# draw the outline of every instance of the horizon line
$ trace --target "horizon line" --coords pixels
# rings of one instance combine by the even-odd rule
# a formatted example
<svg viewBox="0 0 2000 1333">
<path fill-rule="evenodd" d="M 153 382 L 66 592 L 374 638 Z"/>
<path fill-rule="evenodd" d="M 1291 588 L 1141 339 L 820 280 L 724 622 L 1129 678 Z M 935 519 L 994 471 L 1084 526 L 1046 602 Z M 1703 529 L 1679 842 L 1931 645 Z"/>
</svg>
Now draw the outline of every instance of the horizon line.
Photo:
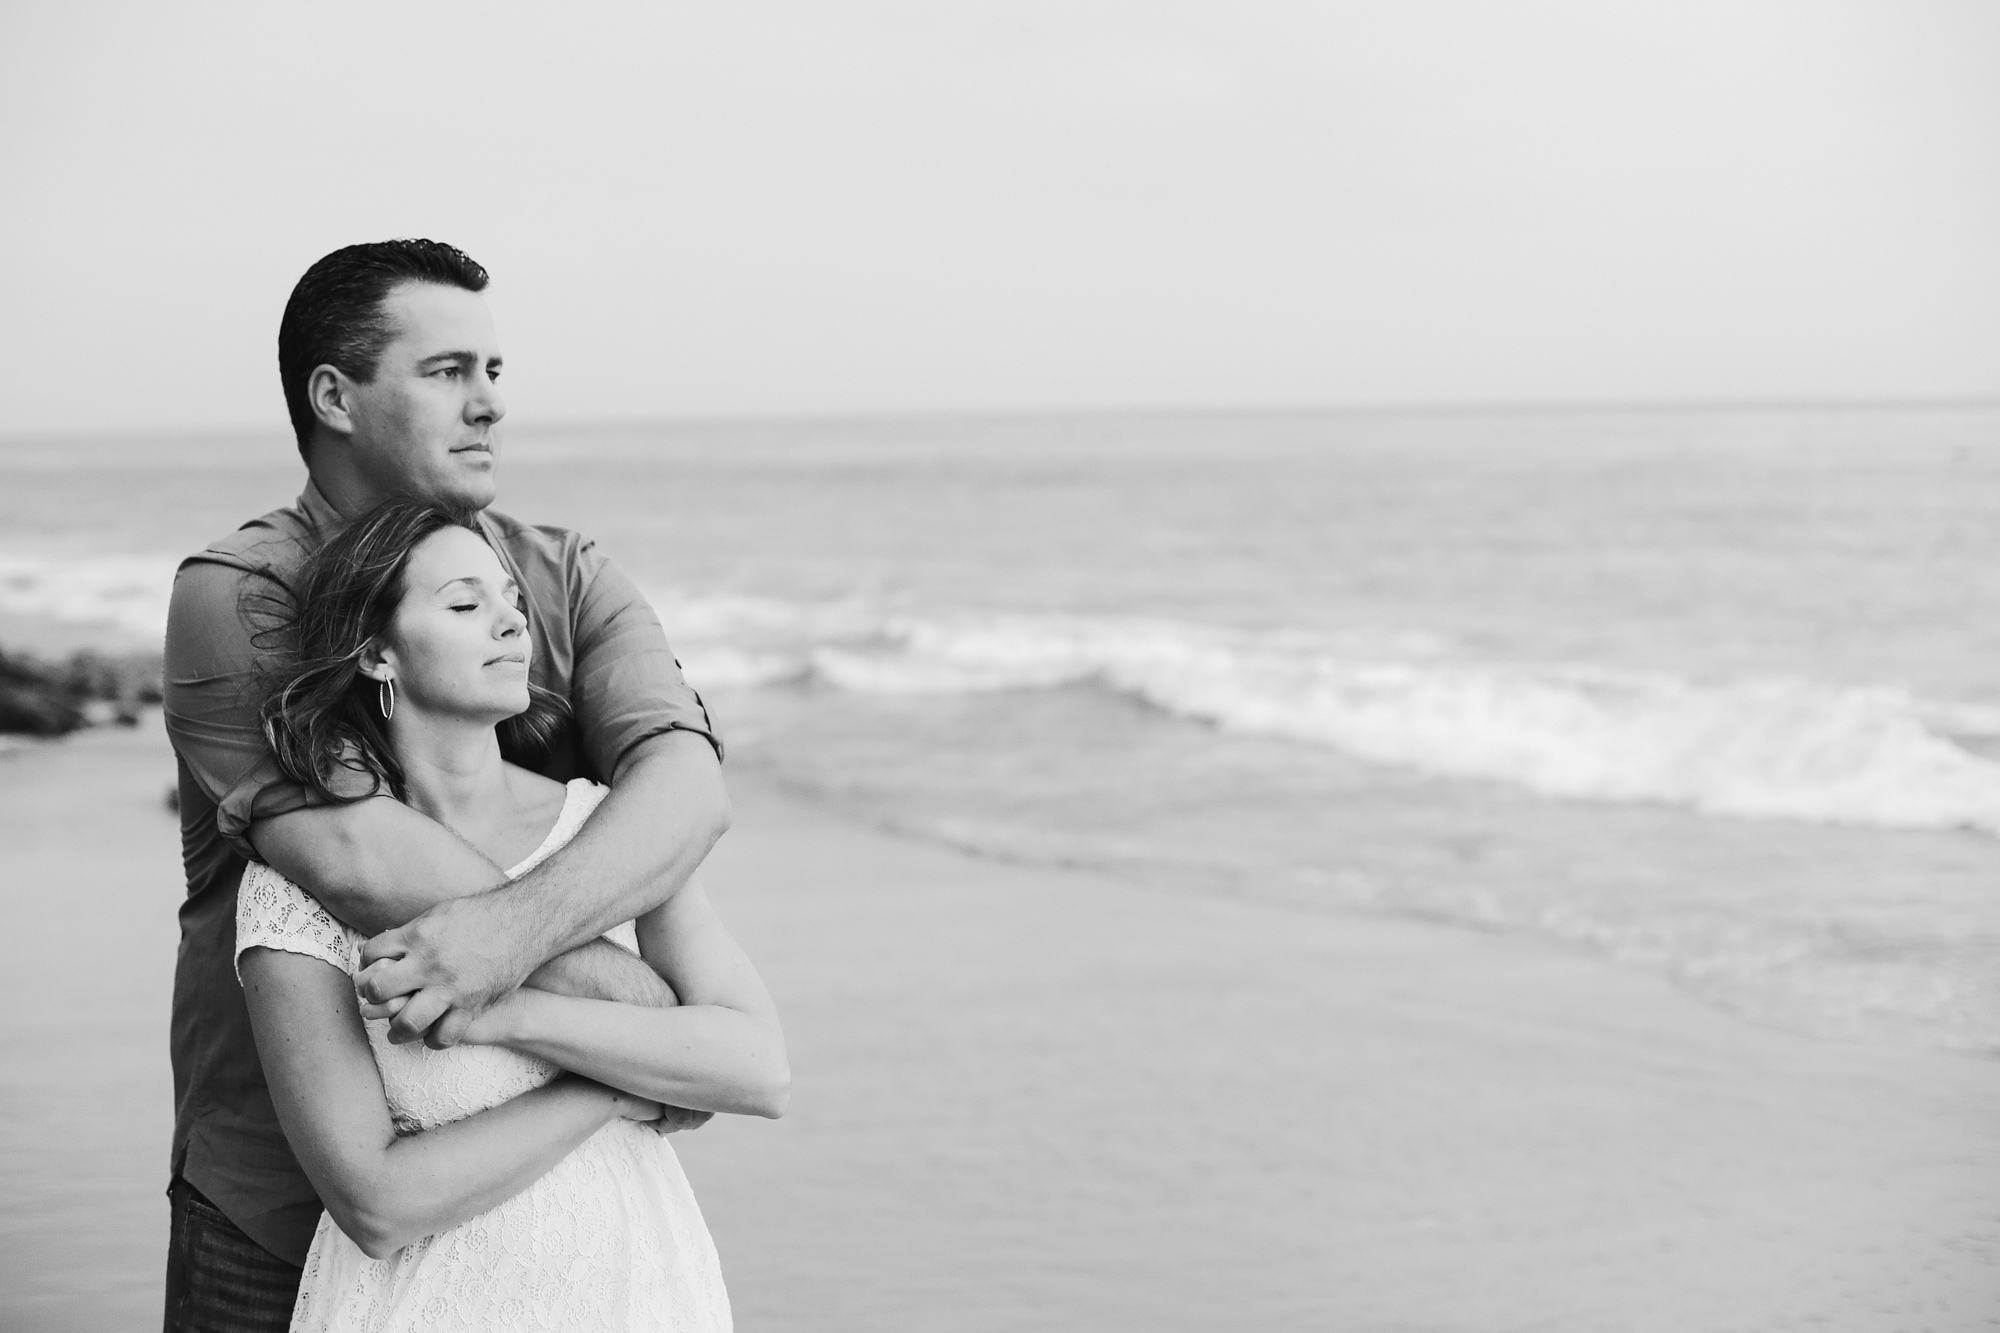
<svg viewBox="0 0 2000 1333">
<path fill-rule="evenodd" d="M 641 428 L 800 424 L 828 425 L 938 421 L 1028 421 L 1048 419 L 1326 416 L 1341 417 L 1671 415 L 1838 412 L 1975 411 L 2000 409 L 2000 393 L 1995 395 L 1645 399 L 1476 400 L 1429 403 L 1401 401 L 1331 404 L 1265 404 L 1146 406 L 711 412 L 640 417 L 553 418 L 511 427 L 534 434 L 611 431 Z M 247 426 L 179 427 L 155 431 L 126 427 L 64 427 L 42 432 L 0 432 L 0 447 L 145 441 L 184 442 L 290 435 L 290 423 L 281 419 L 270 428 Z"/>
</svg>

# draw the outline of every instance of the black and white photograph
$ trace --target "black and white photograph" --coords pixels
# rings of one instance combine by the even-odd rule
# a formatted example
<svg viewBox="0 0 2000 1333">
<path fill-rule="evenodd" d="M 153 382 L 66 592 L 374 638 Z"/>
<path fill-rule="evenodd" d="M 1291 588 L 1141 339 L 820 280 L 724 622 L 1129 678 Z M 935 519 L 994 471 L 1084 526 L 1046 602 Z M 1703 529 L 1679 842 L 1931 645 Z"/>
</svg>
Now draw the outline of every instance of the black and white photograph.
<svg viewBox="0 0 2000 1333">
<path fill-rule="evenodd" d="M 5 1333 L 729 1333 L 1969 1333 L 2000 1328 L 2000 7 L 1989 0 L 1187 0 L 256 4 L 0 4 L 0 1292 Z"/>
</svg>

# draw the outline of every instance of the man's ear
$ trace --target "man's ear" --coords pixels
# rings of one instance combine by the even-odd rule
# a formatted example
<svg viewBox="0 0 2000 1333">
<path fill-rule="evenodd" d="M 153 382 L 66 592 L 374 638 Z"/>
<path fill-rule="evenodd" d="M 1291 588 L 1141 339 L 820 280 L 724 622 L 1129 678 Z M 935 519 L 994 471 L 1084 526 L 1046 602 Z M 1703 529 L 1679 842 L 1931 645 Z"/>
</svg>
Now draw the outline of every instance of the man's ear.
<svg viewBox="0 0 2000 1333">
<path fill-rule="evenodd" d="M 354 382 L 337 368 L 329 364 L 321 364 L 309 374 L 307 389 L 308 401 L 316 419 L 334 433 L 351 437 L 354 429 L 352 413 Z"/>
</svg>

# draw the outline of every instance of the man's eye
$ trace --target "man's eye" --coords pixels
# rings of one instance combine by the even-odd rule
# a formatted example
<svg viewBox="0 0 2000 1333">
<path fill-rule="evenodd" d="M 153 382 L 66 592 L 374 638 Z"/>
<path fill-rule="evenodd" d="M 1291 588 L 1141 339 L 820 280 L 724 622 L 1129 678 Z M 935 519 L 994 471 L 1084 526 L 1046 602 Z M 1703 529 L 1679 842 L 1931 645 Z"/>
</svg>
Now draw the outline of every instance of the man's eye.
<svg viewBox="0 0 2000 1333">
<path fill-rule="evenodd" d="M 434 373 L 445 377 L 456 378 L 459 374 L 459 368 L 455 366 L 448 366 L 441 368 Z"/>
</svg>

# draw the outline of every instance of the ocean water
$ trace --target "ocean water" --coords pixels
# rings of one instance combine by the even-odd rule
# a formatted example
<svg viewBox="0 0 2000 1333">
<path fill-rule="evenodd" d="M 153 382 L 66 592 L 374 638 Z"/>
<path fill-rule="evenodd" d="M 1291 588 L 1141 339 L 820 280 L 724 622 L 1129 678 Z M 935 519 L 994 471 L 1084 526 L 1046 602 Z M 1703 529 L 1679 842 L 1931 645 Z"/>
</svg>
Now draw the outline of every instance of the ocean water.
<svg viewBox="0 0 2000 1333">
<path fill-rule="evenodd" d="M 1105 867 L 1167 893 L 1237 894 L 1302 912 L 1395 913 L 1468 929 L 1535 932 L 1672 978 L 1697 997 L 1754 1021 L 1830 1037 L 2000 1051 L 2000 408 L 1856 411 L 1258 414 L 706 424 L 512 433 L 502 467 L 503 509 L 590 532 L 645 585 L 742 764 L 860 819 L 990 856 Z M 297 460 L 277 437 L 0 444 L 0 642 L 156 641 L 177 556 L 298 491 Z"/>
</svg>

